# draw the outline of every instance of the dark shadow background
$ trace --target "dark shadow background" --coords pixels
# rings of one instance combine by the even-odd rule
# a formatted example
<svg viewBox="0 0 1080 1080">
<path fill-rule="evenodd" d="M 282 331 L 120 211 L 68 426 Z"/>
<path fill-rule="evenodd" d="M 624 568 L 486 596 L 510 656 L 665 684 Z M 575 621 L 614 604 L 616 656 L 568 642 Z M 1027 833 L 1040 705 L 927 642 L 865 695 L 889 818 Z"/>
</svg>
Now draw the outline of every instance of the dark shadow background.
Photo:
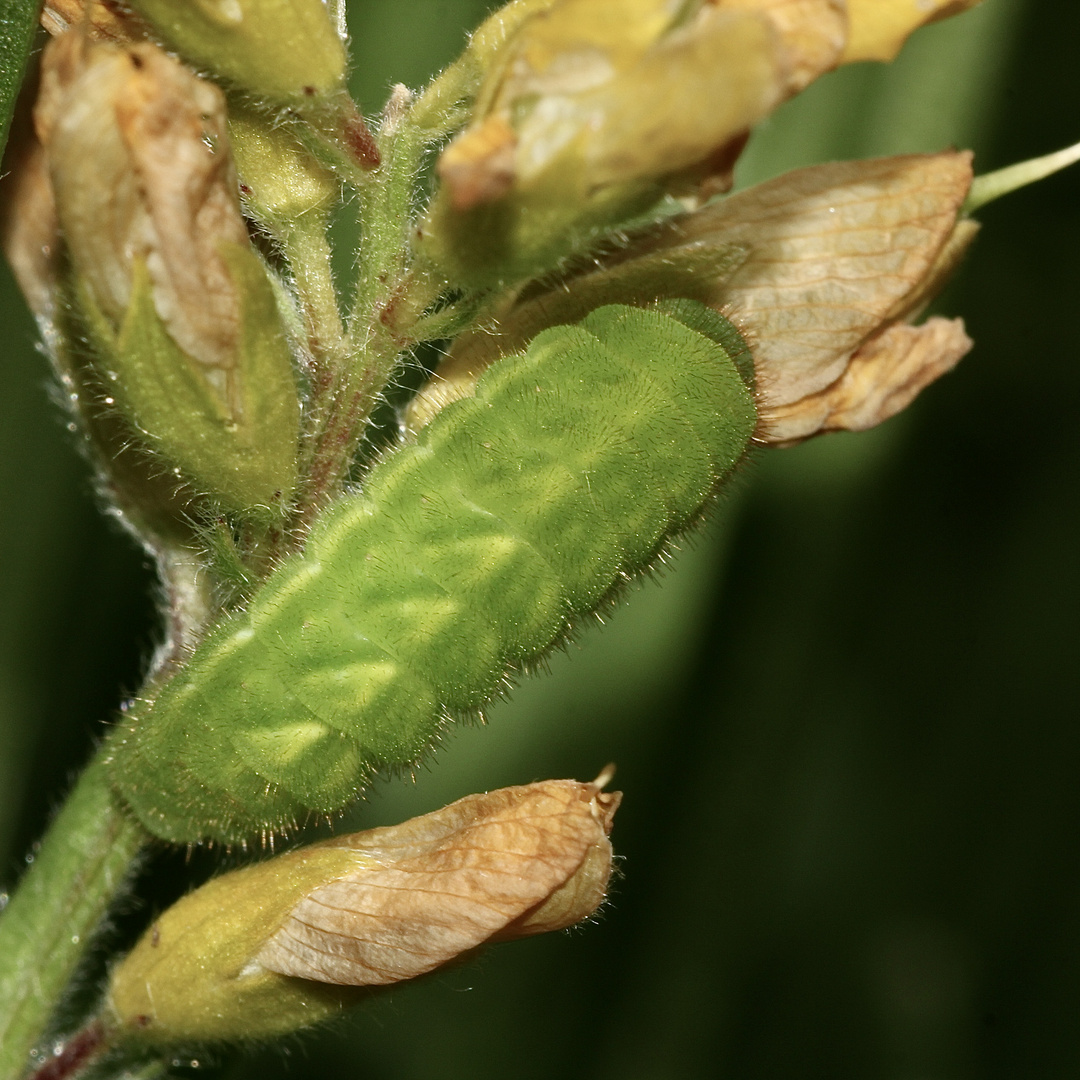
<svg viewBox="0 0 1080 1080">
<path fill-rule="evenodd" d="M 977 349 L 904 416 L 865 436 L 840 436 L 759 458 L 710 530 L 690 542 L 660 583 L 635 590 L 602 632 L 590 630 L 479 728 L 457 735 L 414 783 L 380 785 L 352 817 L 357 827 L 395 821 L 469 792 L 549 776 L 589 777 L 614 758 L 626 798 L 614 832 L 622 875 L 598 926 L 500 948 L 463 968 L 376 998 L 340 1025 L 226 1067 L 235 1080 L 295 1077 L 437 1080 L 531 1077 L 918 1080 L 1053 1078 L 1080 1074 L 1080 733 L 1078 722 L 1080 322 L 1080 172 L 1073 171 L 983 210 L 984 233 L 940 310 L 964 315 Z M 5 272 L 5 353 L 0 376 L 0 879 L 9 882 L 123 691 L 132 689 L 155 638 L 149 574 L 137 550 L 95 510 L 88 482 Z M 973 14 L 924 30 L 894 67 L 853 67 L 823 80 L 761 129 L 741 167 L 740 183 L 827 158 L 972 145 L 982 172 L 1080 138 L 1075 66 L 1080 8 L 1067 0 L 990 0 Z M 393 80 L 417 85 L 450 56 L 487 5 L 467 0 L 357 0 L 352 18 L 358 96 L 374 111 Z"/>
</svg>

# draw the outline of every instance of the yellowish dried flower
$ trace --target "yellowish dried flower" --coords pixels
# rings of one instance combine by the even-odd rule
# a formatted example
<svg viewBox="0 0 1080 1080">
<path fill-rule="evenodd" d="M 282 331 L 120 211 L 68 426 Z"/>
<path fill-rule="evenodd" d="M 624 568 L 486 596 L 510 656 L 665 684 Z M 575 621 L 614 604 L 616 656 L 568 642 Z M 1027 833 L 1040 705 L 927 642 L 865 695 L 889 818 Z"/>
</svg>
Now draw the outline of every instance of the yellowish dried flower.
<svg viewBox="0 0 1080 1080">
<path fill-rule="evenodd" d="M 923 388 L 951 369 L 973 346 L 961 319 L 932 318 L 920 326 L 901 324 L 890 326 L 853 352 L 842 375 L 825 389 L 792 402 L 771 406 L 762 416 L 759 438 L 774 446 L 789 446 L 817 434 L 838 430 L 859 431 L 871 428 L 903 410 Z"/>
<path fill-rule="evenodd" d="M 820 75 L 832 69 L 840 61 L 848 36 L 847 5 L 844 0 L 711 0 L 716 6 L 733 10 L 755 11 L 768 18 L 778 33 L 786 53 L 787 79 L 785 88 L 788 95 L 799 92 Z"/>
<path fill-rule="evenodd" d="M 458 279 L 483 283 L 528 277 L 600 231 L 657 200 L 667 179 L 713 157 L 769 112 L 787 92 L 789 65 L 783 40 L 772 20 L 756 11 L 702 3 L 694 9 L 673 0 L 564 0 L 529 17 L 496 55 L 474 105 L 474 120 L 444 151 L 437 166 L 442 185 L 422 228 L 421 249 Z"/>
<path fill-rule="evenodd" d="M 433 378 L 410 405 L 409 425 L 418 429 L 447 402 L 468 394 L 489 362 L 523 346 L 544 327 L 576 320 L 604 302 L 642 303 L 673 296 L 692 297 L 727 314 L 747 339 L 754 359 L 759 416 L 758 441 L 786 445 L 820 431 L 871 426 L 902 408 L 921 388 L 953 365 L 971 346 L 959 322 L 918 334 L 887 334 L 890 327 L 916 317 L 947 280 L 979 226 L 959 216 L 972 181 L 970 153 L 946 152 L 831 164 L 794 171 L 646 231 L 583 272 L 564 277 L 545 290 L 531 286 L 499 313 L 496 324 L 460 336 Z"/>
<path fill-rule="evenodd" d="M 131 303 L 135 263 L 144 262 L 151 281 L 155 308 L 176 343 L 205 370 L 225 398 L 236 402 L 227 377 L 235 365 L 239 328 L 237 295 L 220 248 L 223 243 L 248 246 L 247 232 L 240 213 L 235 172 L 227 147 L 224 100 L 221 92 L 148 43 L 120 46 L 92 40 L 76 31 L 52 41 L 43 56 L 41 93 L 35 112 L 37 131 L 47 155 L 60 221 L 75 270 L 105 317 L 118 329 Z M 95 183 L 87 183 L 87 169 L 94 171 Z"/>
<path fill-rule="evenodd" d="M 334 1014 L 355 998 L 355 988 L 381 987 L 418 976 L 461 958 L 483 944 L 564 928 L 591 916 L 604 898 L 611 867 L 610 828 L 622 795 L 601 790 L 612 774 L 609 768 L 592 784 L 559 779 L 469 796 L 438 811 L 392 827 L 375 829 L 318 843 L 213 880 L 166 911 L 112 975 L 108 1001 L 115 1022 L 129 1038 L 158 1044 L 191 1039 L 254 1038 L 293 1030 Z"/>
<path fill-rule="evenodd" d="M 35 124 L 47 170 L 29 168 L 21 201 L 45 200 L 48 185 L 71 271 L 65 292 L 75 312 L 76 335 L 86 337 L 90 350 L 57 350 L 58 363 L 92 361 L 106 408 L 123 416 L 137 443 L 155 452 L 169 473 L 220 508 L 273 519 L 286 511 L 296 483 L 299 404 L 291 356 L 272 284 L 251 245 L 240 209 L 236 174 L 228 144 L 223 93 L 148 42 L 120 45 L 95 38 L 86 25 L 50 41 L 44 53 Z M 32 236 L 10 237 L 29 296 L 44 321 L 50 319 L 58 285 L 52 261 L 26 257 Z"/>
<path fill-rule="evenodd" d="M 703 239 L 746 247 L 748 257 L 728 279 L 718 283 L 705 302 L 725 312 L 745 334 L 754 355 L 762 441 L 773 441 L 772 416 L 775 409 L 789 410 L 801 399 L 816 395 L 842 377 L 855 352 L 887 326 L 914 316 L 943 282 L 942 263 L 951 269 L 974 234 L 975 226 L 961 221 L 956 244 L 958 217 L 972 180 L 970 153 L 945 152 L 816 166 L 789 173 L 678 220 L 671 228 L 681 244 Z"/>
</svg>

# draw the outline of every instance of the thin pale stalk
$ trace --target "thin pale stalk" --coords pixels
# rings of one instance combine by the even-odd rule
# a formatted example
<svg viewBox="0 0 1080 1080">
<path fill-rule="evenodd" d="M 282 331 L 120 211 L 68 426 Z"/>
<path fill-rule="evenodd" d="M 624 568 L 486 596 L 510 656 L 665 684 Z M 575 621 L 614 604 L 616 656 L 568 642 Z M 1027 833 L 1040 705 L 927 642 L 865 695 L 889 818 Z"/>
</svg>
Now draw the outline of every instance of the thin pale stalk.
<svg viewBox="0 0 1080 1080">
<path fill-rule="evenodd" d="M 1033 159 L 1021 162 L 975 178 L 963 208 L 965 214 L 973 213 L 987 204 L 1005 195 L 1050 176 L 1080 160 L 1080 142 L 1064 149 Z"/>
<path fill-rule="evenodd" d="M 110 904 L 125 887 L 148 834 L 122 807 L 112 792 L 104 759 L 101 754 L 86 770 L 44 838 L 31 866 L 0 918 L 0 1003 L 0 1080 L 17 1080 L 32 1063 L 31 1052 L 47 1033 L 55 1007 Z"/>
</svg>

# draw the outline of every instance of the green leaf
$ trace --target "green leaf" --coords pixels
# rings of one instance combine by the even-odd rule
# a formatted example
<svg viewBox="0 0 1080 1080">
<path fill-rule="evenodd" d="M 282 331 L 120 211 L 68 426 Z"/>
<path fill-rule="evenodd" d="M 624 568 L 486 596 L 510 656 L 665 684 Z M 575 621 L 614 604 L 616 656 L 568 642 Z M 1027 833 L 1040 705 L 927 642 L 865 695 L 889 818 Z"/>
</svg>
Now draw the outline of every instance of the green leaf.
<svg viewBox="0 0 1080 1080">
<path fill-rule="evenodd" d="M 0 15 L 0 155 L 6 145 L 10 125 L 20 87 L 24 76 L 35 31 L 40 3 L 35 0 L 5 0 Z"/>
</svg>

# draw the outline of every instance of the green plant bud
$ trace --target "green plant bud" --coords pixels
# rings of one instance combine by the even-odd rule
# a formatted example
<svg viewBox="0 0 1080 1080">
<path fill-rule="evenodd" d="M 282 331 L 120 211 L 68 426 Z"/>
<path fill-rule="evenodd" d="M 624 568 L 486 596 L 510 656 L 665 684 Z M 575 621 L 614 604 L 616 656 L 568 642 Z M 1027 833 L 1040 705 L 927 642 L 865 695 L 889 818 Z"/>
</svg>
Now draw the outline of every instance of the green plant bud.
<svg viewBox="0 0 1080 1080">
<path fill-rule="evenodd" d="M 288 125 L 257 110 L 242 105 L 231 107 L 228 120 L 230 144 L 237 164 L 244 201 L 249 213 L 276 232 L 287 231 L 302 218 L 313 217 L 321 220 L 339 198 L 341 182 L 316 159 Z"/>
<path fill-rule="evenodd" d="M 89 331 L 108 396 L 104 406 L 121 411 L 135 433 L 185 482 L 229 510 L 281 512 L 295 485 L 299 404 L 290 355 L 272 285 L 251 247 L 239 207 L 235 172 L 225 133 L 224 102 L 221 92 L 148 43 L 116 46 L 73 32 L 53 40 L 42 58 L 42 90 L 34 116 L 49 168 L 59 221 L 69 257 L 73 296 Z M 96 175 L 95 185 L 84 182 L 88 169 Z"/>
<path fill-rule="evenodd" d="M 125 1037 L 147 1044 L 258 1038 L 290 1032 L 333 1015 L 369 988 L 385 986 L 428 973 L 492 941 L 504 941 L 570 926 L 592 915 L 605 897 L 613 853 L 608 835 L 622 795 L 601 791 L 612 774 L 610 766 L 593 783 L 553 780 L 466 797 L 438 811 L 404 822 L 315 844 L 220 877 L 188 895 L 161 915 L 111 977 L 107 1009 Z"/>
<path fill-rule="evenodd" d="M 133 0 L 132 5 L 170 45 L 196 66 L 248 93 L 276 102 L 293 104 L 331 95 L 344 89 L 346 62 L 345 46 L 323 0 Z"/>
<path fill-rule="evenodd" d="M 295 906 L 313 890 L 354 870 L 372 869 L 376 864 L 367 853 L 314 846 L 218 877 L 166 910 L 112 974 L 107 1005 L 127 1037 L 152 1044 L 188 1040 L 212 1041 L 265 1037 L 289 1032 L 335 1015 L 357 992 L 322 983 L 290 978 L 261 967 L 251 968 L 254 957 Z"/>
</svg>

